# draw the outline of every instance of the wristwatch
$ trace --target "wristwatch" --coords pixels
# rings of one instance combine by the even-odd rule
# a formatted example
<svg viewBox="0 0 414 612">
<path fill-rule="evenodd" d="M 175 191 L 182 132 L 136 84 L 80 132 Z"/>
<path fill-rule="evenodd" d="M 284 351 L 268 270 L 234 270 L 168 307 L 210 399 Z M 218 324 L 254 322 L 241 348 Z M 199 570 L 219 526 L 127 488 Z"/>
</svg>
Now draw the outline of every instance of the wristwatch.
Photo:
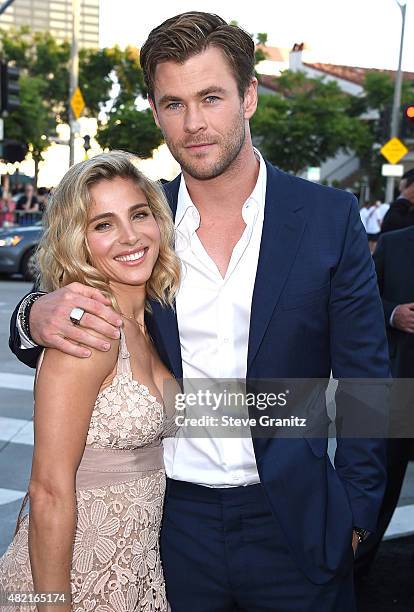
<svg viewBox="0 0 414 612">
<path fill-rule="evenodd" d="M 362 528 L 354 527 L 353 530 L 354 531 L 356 535 L 358 540 L 358 544 L 360 544 L 366 540 L 370 534 L 371 533 L 367 530 Z"/>
</svg>

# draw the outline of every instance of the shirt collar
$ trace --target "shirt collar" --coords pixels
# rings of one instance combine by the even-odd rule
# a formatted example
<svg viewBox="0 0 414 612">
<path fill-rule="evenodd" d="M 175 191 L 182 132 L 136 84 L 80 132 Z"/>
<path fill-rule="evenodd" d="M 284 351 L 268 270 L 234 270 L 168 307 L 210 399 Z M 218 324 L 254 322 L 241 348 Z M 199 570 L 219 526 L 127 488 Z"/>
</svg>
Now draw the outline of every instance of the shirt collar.
<svg viewBox="0 0 414 612">
<path fill-rule="evenodd" d="M 242 214 L 246 223 L 248 218 L 252 218 L 247 209 L 254 211 L 254 216 L 256 216 L 259 209 L 264 208 L 265 201 L 267 174 L 267 170 L 265 162 L 262 156 L 258 150 L 254 148 L 254 153 L 260 164 L 258 177 L 254 189 L 243 205 Z M 178 195 L 177 208 L 175 218 L 175 226 L 177 229 L 185 217 L 191 216 L 194 227 L 194 231 L 199 227 L 200 221 L 200 216 L 196 207 L 192 201 L 182 174 L 180 184 Z"/>
<path fill-rule="evenodd" d="M 259 162 L 259 174 L 254 189 L 243 205 L 242 214 L 243 219 L 247 225 L 254 222 L 260 210 L 263 210 L 265 205 L 266 184 L 267 178 L 267 170 L 266 165 L 262 156 L 258 150 L 254 148 L 255 155 Z"/>
<path fill-rule="evenodd" d="M 181 223 L 186 216 L 191 216 L 197 223 L 196 227 L 198 227 L 200 222 L 200 216 L 198 211 L 196 207 L 192 201 L 185 182 L 182 174 L 180 184 L 178 195 L 177 208 L 175 218 L 175 227 L 178 228 Z"/>
</svg>

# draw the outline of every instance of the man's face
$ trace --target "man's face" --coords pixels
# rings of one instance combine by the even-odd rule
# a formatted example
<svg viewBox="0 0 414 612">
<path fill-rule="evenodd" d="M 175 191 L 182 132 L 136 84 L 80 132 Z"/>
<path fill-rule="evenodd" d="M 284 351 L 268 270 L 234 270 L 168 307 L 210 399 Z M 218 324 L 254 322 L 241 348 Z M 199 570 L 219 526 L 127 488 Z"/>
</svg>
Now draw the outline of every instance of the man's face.
<svg viewBox="0 0 414 612">
<path fill-rule="evenodd" d="M 414 182 L 407 186 L 407 180 L 404 188 L 401 193 L 401 196 L 405 198 L 410 201 L 413 206 L 414 204 Z"/>
<path fill-rule="evenodd" d="M 192 57 L 182 64 L 172 61 L 162 62 L 157 66 L 155 76 L 154 100 L 150 101 L 157 125 L 161 128 L 166 142 L 172 154 L 184 171 L 194 178 L 200 180 L 206 180 L 218 176 L 227 170 L 237 158 L 245 142 L 247 122 L 254 113 L 257 103 L 257 83 L 254 79 L 245 94 L 244 101 L 240 99 L 236 80 L 226 59 L 221 50 L 210 46 L 207 50 Z"/>
</svg>

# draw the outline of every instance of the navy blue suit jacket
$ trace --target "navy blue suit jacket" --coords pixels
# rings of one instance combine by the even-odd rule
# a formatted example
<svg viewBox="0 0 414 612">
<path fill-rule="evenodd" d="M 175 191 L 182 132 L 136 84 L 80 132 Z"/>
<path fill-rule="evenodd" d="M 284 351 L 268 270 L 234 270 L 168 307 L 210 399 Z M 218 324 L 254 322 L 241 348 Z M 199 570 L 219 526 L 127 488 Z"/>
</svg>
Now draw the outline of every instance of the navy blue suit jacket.
<svg viewBox="0 0 414 612">
<path fill-rule="evenodd" d="M 355 198 L 348 193 L 314 184 L 286 174 L 267 163 L 267 184 L 264 222 L 258 266 L 252 301 L 246 379 L 277 378 L 329 379 L 331 369 L 335 378 L 389 378 L 389 365 L 383 312 L 374 268 Z M 314 582 L 325 582 L 338 572 L 348 570 L 352 559 L 351 539 L 353 525 L 374 531 L 385 484 L 385 443 L 379 439 L 339 439 L 334 470 L 326 453 L 327 439 L 311 438 L 253 439 L 258 471 L 274 512 L 299 566 Z M 161 357 L 177 378 L 182 378 L 182 367 L 177 319 L 173 310 L 152 302 L 153 313 L 147 323 Z M 10 345 L 19 358 L 33 366 L 36 350 L 20 351 L 13 317 Z M 164 187 L 174 215 L 176 211 L 180 176 Z M 345 392 L 337 392 L 336 401 L 338 411 Z"/>
<path fill-rule="evenodd" d="M 355 199 L 352 195 L 293 177 L 267 164 L 267 182 L 264 223 L 252 304 L 247 365 L 247 379 L 299 378 L 328 379 L 332 370 L 334 378 L 388 378 L 390 374 L 383 312 L 374 267 Z M 334 470 L 326 452 L 327 438 L 310 437 L 305 439 L 253 439 L 258 471 L 277 519 L 281 525 L 298 563 L 312 580 L 323 583 L 343 568 L 348 568 L 352 557 L 351 542 L 353 525 L 374 531 L 385 484 L 385 443 L 380 439 L 339 439 Z M 177 378 L 183 377 L 178 328 L 174 312 L 153 303 L 153 320 L 147 321 L 162 357 Z M 180 181 L 179 177 L 164 187 L 175 215 Z M 336 394 L 337 408 L 340 412 L 341 391 Z"/>
</svg>

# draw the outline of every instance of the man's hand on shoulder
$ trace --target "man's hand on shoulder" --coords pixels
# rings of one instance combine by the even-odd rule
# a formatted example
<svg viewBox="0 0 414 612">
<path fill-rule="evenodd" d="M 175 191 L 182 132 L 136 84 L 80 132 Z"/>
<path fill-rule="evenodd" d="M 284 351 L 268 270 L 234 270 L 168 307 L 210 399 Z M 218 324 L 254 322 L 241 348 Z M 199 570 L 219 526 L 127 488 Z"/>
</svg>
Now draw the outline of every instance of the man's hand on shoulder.
<svg viewBox="0 0 414 612">
<path fill-rule="evenodd" d="M 113 310 L 109 301 L 99 290 L 77 283 L 72 283 L 64 287 L 41 297 L 31 307 L 29 323 L 31 336 L 38 345 L 51 348 L 55 348 L 63 352 L 76 357 L 90 357 L 89 347 L 102 351 L 108 351 L 110 347 L 109 339 L 119 338 L 119 327 L 122 323 L 120 315 Z M 70 321 L 70 313 L 75 308 L 82 308 L 85 312 L 78 327 Z M 89 333 L 88 329 L 92 330 L 98 334 Z"/>
<path fill-rule="evenodd" d="M 404 332 L 409 333 L 414 333 L 414 303 L 408 303 L 406 304 L 402 304 L 396 307 L 392 319 L 392 326 Z"/>
</svg>

